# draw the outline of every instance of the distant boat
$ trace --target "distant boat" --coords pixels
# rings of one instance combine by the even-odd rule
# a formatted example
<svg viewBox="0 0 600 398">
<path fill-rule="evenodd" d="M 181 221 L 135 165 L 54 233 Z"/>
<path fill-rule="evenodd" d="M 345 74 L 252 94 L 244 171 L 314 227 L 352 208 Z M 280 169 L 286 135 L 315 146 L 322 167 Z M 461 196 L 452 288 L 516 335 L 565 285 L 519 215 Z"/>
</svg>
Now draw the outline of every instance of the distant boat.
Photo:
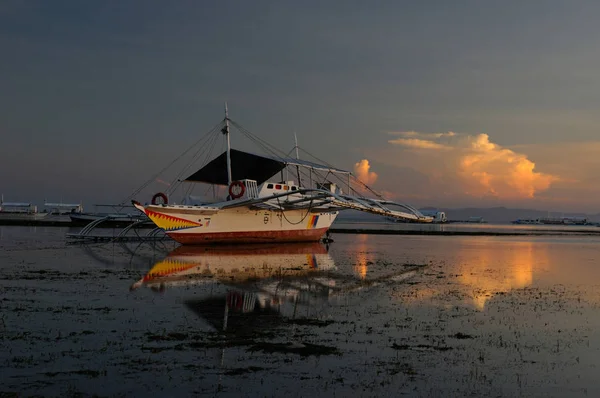
<svg viewBox="0 0 600 398">
<path fill-rule="evenodd" d="M 565 217 L 564 219 L 563 217 L 563 223 L 566 225 L 590 225 L 593 224 L 586 219 L 588 218 L 569 217 Z"/>
<path fill-rule="evenodd" d="M 94 205 L 97 207 L 108 207 L 113 208 L 114 212 L 96 212 L 74 213 L 70 213 L 69 216 L 73 223 L 82 225 L 97 221 L 102 220 L 102 224 L 119 225 L 125 225 L 148 219 L 144 214 L 137 213 L 128 213 L 122 212 L 123 209 L 128 208 L 134 208 L 130 205 L 125 206 L 121 205 L 111 205 L 105 204 L 103 205 Z"/>
<path fill-rule="evenodd" d="M 567 217 L 546 217 L 544 218 L 538 218 L 534 219 L 530 218 L 518 219 L 511 222 L 514 224 L 537 225 L 590 225 L 587 218 Z"/>
<path fill-rule="evenodd" d="M 543 223 L 539 220 L 541 219 L 535 219 L 525 218 L 523 219 L 519 219 L 512 221 L 513 224 L 517 224 L 532 225 L 541 224 Z"/>
<path fill-rule="evenodd" d="M 487 223 L 487 222 L 483 217 L 479 216 L 472 216 L 466 221 L 469 223 Z"/>
<path fill-rule="evenodd" d="M 39 213 L 37 207 L 37 206 L 24 202 L 4 202 L 3 194 L 0 198 L 0 220 L 7 221 L 22 221 L 39 220 L 48 216 L 48 213 Z"/>
<path fill-rule="evenodd" d="M 59 215 L 78 214 L 83 213 L 83 206 L 81 203 L 77 204 L 69 203 L 65 203 L 59 202 L 55 203 L 44 201 L 44 211 L 53 215 Z"/>
<path fill-rule="evenodd" d="M 146 216 L 137 212 L 133 206 L 129 204 L 94 204 L 93 206 L 95 211 L 89 212 L 72 212 L 68 214 L 72 222 L 76 224 L 88 224 L 99 220 L 104 219 L 103 223 L 116 224 L 124 225 L 143 220 L 149 220 Z"/>
<path fill-rule="evenodd" d="M 432 217 L 433 219 L 433 223 L 446 223 L 448 220 L 445 212 L 437 210 L 420 210 L 420 211 L 423 215 Z"/>
</svg>

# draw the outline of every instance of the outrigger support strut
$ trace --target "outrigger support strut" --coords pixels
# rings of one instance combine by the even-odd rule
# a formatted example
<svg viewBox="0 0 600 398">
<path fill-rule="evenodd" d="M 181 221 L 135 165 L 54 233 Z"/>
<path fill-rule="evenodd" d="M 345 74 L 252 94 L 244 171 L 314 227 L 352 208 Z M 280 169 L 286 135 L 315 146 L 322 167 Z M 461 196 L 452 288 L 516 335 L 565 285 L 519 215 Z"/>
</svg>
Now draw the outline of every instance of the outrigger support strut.
<svg viewBox="0 0 600 398">
<path fill-rule="evenodd" d="M 412 222 L 425 223 L 430 223 L 434 221 L 432 217 L 423 215 L 420 211 L 409 205 L 386 200 L 382 200 L 338 194 L 324 189 L 316 189 L 304 188 L 296 191 L 287 192 L 273 195 L 268 197 L 232 201 L 223 203 L 219 208 L 222 209 L 246 206 L 267 206 L 273 209 L 284 210 L 292 208 L 308 208 L 314 211 L 331 211 L 347 209 L 351 209 Z M 404 209 L 402 211 L 394 210 L 389 207 L 394 206 Z"/>
</svg>

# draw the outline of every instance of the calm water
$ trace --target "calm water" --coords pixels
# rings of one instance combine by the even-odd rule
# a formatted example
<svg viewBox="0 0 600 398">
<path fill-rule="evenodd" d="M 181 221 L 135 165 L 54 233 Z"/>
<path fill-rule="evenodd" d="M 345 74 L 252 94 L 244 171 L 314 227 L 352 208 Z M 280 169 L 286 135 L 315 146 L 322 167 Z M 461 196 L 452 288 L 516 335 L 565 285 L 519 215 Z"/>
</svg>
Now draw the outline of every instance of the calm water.
<svg viewBox="0 0 600 398">
<path fill-rule="evenodd" d="M 246 246 L 239 248 L 178 248 L 174 243 L 64 245 L 65 228 L 0 227 L 0 344 L 0 393 L 59 396 L 85 394 L 133 396 L 162 395 L 255 396 L 366 396 L 397 395 L 420 396 L 599 396 L 600 390 L 596 382 L 600 360 L 600 236 L 525 236 L 499 237 L 335 235 L 333 245 Z"/>
<path fill-rule="evenodd" d="M 593 225 L 541 225 L 473 223 L 422 224 L 414 223 L 404 223 L 390 222 L 384 219 L 379 222 L 365 222 L 348 220 L 336 221 L 332 228 L 339 229 L 350 229 L 396 231 L 420 231 L 436 233 L 458 233 L 465 232 L 471 234 L 525 234 L 523 235 L 532 234 L 538 235 L 545 234 L 552 235 L 575 234 L 600 235 L 600 227 Z"/>
</svg>

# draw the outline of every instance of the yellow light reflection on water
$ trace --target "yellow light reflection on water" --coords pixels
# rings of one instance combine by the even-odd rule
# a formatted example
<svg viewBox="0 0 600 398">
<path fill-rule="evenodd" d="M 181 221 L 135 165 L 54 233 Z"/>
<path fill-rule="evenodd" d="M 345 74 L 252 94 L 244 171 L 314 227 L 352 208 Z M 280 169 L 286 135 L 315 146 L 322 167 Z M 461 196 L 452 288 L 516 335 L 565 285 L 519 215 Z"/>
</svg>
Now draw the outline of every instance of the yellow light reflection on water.
<svg viewBox="0 0 600 398">
<path fill-rule="evenodd" d="M 368 266 L 368 258 L 367 254 L 368 248 L 367 239 L 368 241 L 368 235 L 362 234 L 357 236 L 357 249 L 356 262 L 353 268 L 355 275 L 359 278 L 364 280 L 367 276 Z"/>
<path fill-rule="evenodd" d="M 484 310 L 487 302 L 496 294 L 500 292 L 507 292 L 513 289 L 525 288 L 533 283 L 533 270 L 536 262 L 544 261 L 539 256 L 546 256 L 545 246 L 536 246 L 531 242 L 480 242 L 473 244 L 467 243 L 460 248 L 469 261 L 460 265 L 458 280 L 465 288 L 465 292 L 472 297 L 472 301 L 477 309 Z"/>
<path fill-rule="evenodd" d="M 479 311 L 484 311 L 490 300 L 500 293 L 508 293 L 512 290 L 530 287 L 534 282 L 534 272 L 544 271 L 544 275 L 548 274 L 549 251 L 552 247 L 540 242 L 504 240 L 495 238 L 474 237 L 476 238 L 463 238 L 444 243 L 436 248 L 438 259 L 432 262 L 440 265 L 425 270 L 425 283 L 416 285 L 406 291 L 402 298 L 405 303 L 422 304 L 433 303 L 443 306 L 453 306 L 452 301 L 458 300 Z"/>
</svg>

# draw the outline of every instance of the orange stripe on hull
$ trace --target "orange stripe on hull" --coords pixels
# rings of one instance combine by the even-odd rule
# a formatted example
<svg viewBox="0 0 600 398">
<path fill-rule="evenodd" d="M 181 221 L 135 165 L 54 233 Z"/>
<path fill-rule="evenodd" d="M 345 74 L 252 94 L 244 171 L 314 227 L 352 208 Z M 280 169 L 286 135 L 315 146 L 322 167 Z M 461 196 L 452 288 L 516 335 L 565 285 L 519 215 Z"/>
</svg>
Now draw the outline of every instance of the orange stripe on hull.
<svg viewBox="0 0 600 398">
<path fill-rule="evenodd" d="M 304 242 L 319 241 L 329 228 L 321 228 L 319 229 L 309 229 L 278 231 L 261 231 L 239 232 L 201 233 L 167 233 L 171 238 L 182 244 L 230 243 L 257 243 L 280 242 Z"/>
</svg>

